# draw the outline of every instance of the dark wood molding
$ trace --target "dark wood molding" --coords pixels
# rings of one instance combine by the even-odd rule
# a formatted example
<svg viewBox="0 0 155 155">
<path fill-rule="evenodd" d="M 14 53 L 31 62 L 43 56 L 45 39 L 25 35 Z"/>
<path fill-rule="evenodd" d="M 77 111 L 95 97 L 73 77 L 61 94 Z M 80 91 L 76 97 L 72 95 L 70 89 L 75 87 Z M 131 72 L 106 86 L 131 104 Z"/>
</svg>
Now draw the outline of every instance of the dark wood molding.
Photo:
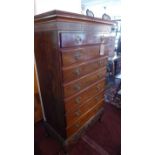
<svg viewBox="0 0 155 155">
<path fill-rule="evenodd" d="M 34 19 L 35 21 L 35 23 L 39 23 L 53 21 L 78 21 L 78 22 L 80 21 L 94 23 L 94 22 L 96 23 L 100 23 L 104 24 L 113 25 L 113 22 L 111 21 L 106 21 L 105 19 L 105 21 L 100 18 L 94 18 L 80 14 L 68 12 L 67 11 L 53 10 L 54 11 L 50 11 L 39 15 L 36 15 Z"/>
</svg>

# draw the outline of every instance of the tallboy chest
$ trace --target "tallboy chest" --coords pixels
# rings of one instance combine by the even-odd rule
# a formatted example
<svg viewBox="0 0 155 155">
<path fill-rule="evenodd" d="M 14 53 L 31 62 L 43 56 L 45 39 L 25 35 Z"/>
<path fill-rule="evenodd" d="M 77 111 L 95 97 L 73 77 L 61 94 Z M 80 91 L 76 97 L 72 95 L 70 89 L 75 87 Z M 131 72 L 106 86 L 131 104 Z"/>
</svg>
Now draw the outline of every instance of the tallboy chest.
<svg viewBox="0 0 155 155">
<path fill-rule="evenodd" d="M 114 51 L 114 41 L 115 39 L 111 32 L 111 27 L 114 23 L 110 21 L 104 21 L 97 18 L 92 18 L 73 13 L 54 10 L 40 15 L 35 16 L 35 57 L 38 74 L 43 105 L 43 110 L 45 118 L 45 122 L 49 131 L 57 136 L 59 140 L 65 142 L 73 139 L 83 131 L 100 115 L 104 107 L 104 97 L 105 79 L 107 60 L 110 52 Z"/>
</svg>

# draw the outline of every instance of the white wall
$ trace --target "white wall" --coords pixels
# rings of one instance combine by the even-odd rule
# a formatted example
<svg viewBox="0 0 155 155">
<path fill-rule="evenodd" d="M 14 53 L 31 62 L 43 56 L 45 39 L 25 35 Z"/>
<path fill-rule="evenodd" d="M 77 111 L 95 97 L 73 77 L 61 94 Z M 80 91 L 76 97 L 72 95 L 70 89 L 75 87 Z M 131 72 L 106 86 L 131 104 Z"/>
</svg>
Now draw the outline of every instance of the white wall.
<svg viewBox="0 0 155 155">
<path fill-rule="evenodd" d="M 95 17 L 103 18 L 102 17 L 102 16 L 105 12 L 106 13 L 113 19 L 116 16 L 121 16 L 121 0 L 81 0 L 82 5 L 84 8 L 85 10 L 84 11 L 85 13 L 87 9 L 88 9 L 92 11 L 93 11 Z M 106 7 L 106 10 L 103 8 Z"/>
<path fill-rule="evenodd" d="M 35 0 L 34 3 L 35 3 L 34 7 L 35 5 L 34 11 L 35 9 L 34 13 L 35 15 L 40 14 L 44 12 L 51 11 L 55 9 L 60 10 L 72 12 L 79 13 L 81 13 L 81 0 Z"/>
<path fill-rule="evenodd" d="M 92 11 L 93 11 L 95 17 L 103 18 L 102 17 L 102 16 L 104 13 L 108 13 L 106 14 L 110 15 L 111 18 L 114 19 L 114 16 L 121 16 L 121 6 L 112 6 L 108 5 L 110 6 L 104 5 L 107 7 L 105 12 L 104 7 L 105 6 L 99 5 L 95 5 L 97 6 L 93 6 L 87 7 Z"/>
</svg>

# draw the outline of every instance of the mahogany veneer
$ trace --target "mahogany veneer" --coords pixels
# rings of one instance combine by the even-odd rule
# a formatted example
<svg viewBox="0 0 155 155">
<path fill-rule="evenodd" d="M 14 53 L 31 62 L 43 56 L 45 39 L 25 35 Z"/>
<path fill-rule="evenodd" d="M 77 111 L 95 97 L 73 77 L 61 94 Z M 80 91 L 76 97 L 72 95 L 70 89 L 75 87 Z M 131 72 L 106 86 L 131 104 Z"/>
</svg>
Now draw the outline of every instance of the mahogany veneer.
<svg viewBox="0 0 155 155">
<path fill-rule="evenodd" d="M 111 27 L 114 23 L 111 21 L 107 21 L 96 18 L 87 17 L 83 15 L 55 10 L 35 16 L 35 56 L 40 86 L 41 93 L 46 120 L 45 121 L 48 127 L 57 137 L 60 141 L 66 142 L 78 135 L 84 128 L 99 116 L 104 106 L 104 95 L 105 79 L 107 59 L 110 53 L 112 53 L 114 48 L 114 36 L 111 32 Z"/>
</svg>

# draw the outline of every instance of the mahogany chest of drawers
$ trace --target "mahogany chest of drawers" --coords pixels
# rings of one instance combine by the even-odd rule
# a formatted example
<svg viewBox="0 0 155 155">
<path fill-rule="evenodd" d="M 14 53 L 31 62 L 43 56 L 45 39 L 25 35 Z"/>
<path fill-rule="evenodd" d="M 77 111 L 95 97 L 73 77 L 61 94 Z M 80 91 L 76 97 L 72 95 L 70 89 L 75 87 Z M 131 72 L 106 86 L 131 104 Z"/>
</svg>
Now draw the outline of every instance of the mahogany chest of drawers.
<svg viewBox="0 0 155 155">
<path fill-rule="evenodd" d="M 63 141 L 67 141 L 78 134 L 83 129 L 96 117 L 100 114 L 104 106 L 104 93 L 105 81 L 106 67 L 108 55 L 114 48 L 114 41 L 115 39 L 111 32 L 111 28 L 114 22 L 110 21 L 105 21 L 97 18 L 93 18 L 78 14 L 54 10 L 40 15 L 35 16 L 35 56 L 42 99 L 44 109 L 45 121 L 48 127 L 57 137 Z"/>
</svg>

